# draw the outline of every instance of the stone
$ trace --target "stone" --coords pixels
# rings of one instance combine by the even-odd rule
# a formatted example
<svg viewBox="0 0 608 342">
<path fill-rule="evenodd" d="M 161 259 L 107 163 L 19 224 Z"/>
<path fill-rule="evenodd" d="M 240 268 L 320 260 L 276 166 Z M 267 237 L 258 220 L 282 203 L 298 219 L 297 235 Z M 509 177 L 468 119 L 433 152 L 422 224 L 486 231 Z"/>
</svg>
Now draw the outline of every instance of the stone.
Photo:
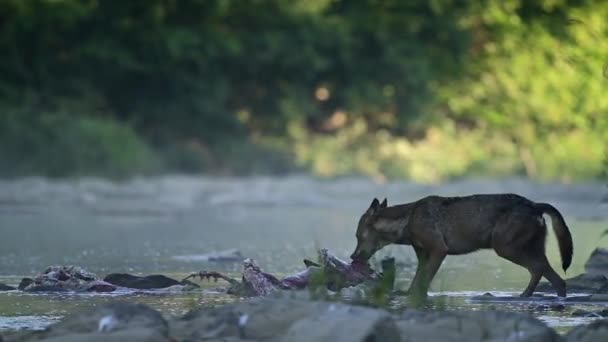
<svg viewBox="0 0 608 342">
<path fill-rule="evenodd" d="M 389 314 L 384 311 L 362 307 L 347 306 L 330 304 L 327 310 L 319 314 L 302 319 L 295 322 L 282 337 L 280 341 L 291 342 L 306 342 L 310 341 L 329 342 L 348 342 L 385 341 L 400 341 L 400 333 L 393 318 Z"/>
<path fill-rule="evenodd" d="M 431 312 L 411 310 L 407 310 L 397 320 L 396 325 L 401 330 L 401 342 L 412 341 L 535 341 L 553 342 L 561 340 L 560 336 L 553 330 L 533 317 L 524 314 L 496 311 L 474 312 Z"/>
<path fill-rule="evenodd" d="M 16 288 L 12 286 L 7 285 L 2 283 L 0 283 L 0 292 L 3 291 L 9 291 L 16 290 Z"/>
<path fill-rule="evenodd" d="M 75 291 L 98 292 L 113 292 L 117 287 L 99 280 L 95 274 L 87 271 L 81 267 L 73 266 L 50 266 L 42 272 L 37 275 L 33 279 L 29 278 L 23 278 L 20 283 L 18 289 L 23 291 L 34 292 L 58 292 Z"/>
<path fill-rule="evenodd" d="M 159 312 L 144 305 L 117 301 L 101 306 L 75 313 L 41 331 L 28 332 L 22 335 L 15 335 L 11 341 L 30 341 L 34 340 L 63 341 L 123 341 L 168 340 L 169 325 Z"/>
<path fill-rule="evenodd" d="M 25 290 L 25 288 L 34 282 L 34 280 L 30 278 L 22 278 L 18 286 L 18 290 L 22 290 L 21 291 Z"/>
<path fill-rule="evenodd" d="M 585 264 L 585 269 L 586 273 L 595 275 L 596 274 L 601 275 L 608 276 L 608 249 L 604 248 L 596 248 L 591 254 L 588 260 Z"/>
<path fill-rule="evenodd" d="M 159 289 L 166 288 L 177 285 L 189 285 L 195 287 L 200 287 L 197 285 L 189 281 L 180 281 L 161 275 L 137 276 L 125 273 L 114 273 L 106 276 L 103 280 L 106 282 L 116 286 L 134 289 Z"/>
<path fill-rule="evenodd" d="M 601 342 L 608 341 L 608 319 L 601 319 L 603 320 L 598 320 L 586 325 L 581 325 L 576 327 L 569 332 L 565 337 L 565 342 Z"/>
</svg>

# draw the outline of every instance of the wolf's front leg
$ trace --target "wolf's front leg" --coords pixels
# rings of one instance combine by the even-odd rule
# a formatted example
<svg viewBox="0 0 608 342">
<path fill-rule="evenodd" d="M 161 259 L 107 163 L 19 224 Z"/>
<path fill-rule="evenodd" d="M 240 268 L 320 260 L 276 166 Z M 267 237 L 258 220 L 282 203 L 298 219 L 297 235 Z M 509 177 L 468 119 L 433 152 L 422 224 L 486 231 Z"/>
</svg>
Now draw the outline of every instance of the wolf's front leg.
<svg viewBox="0 0 608 342">
<path fill-rule="evenodd" d="M 432 281 L 438 270 L 443 261 L 447 255 L 447 247 L 445 250 L 441 249 L 432 251 L 429 254 L 428 262 L 426 263 L 425 268 L 421 282 L 422 284 L 421 286 L 425 297 L 427 296 L 428 290 Z"/>
<path fill-rule="evenodd" d="M 423 273 L 425 269 L 425 266 L 428 260 L 428 254 L 426 251 L 419 247 L 414 246 L 414 250 L 416 254 L 418 262 L 416 272 L 408 290 L 407 290 L 406 294 L 419 294 L 422 289 L 421 286 L 421 280 L 424 278 Z"/>
</svg>

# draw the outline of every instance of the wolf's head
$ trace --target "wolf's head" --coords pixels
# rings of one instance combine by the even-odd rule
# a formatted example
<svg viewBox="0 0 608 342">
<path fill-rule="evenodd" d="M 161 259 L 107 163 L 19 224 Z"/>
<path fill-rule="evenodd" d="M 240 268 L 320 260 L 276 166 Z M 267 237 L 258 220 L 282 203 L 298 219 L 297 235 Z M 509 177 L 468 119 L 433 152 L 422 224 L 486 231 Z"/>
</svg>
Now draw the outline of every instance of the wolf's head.
<svg viewBox="0 0 608 342">
<path fill-rule="evenodd" d="M 377 198 L 374 198 L 370 206 L 361 217 L 359 221 L 356 234 L 357 240 L 357 245 L 355 250 L 350 259 L 366 261 L 377 251 L 392 242 L 384 240 L 381 232 L 376 229 L 376 223 L 378 219 L 378 214 L 380 210 L 387 207 L 387 199 L 385 198 L 381 204 Z"/>
</svg>

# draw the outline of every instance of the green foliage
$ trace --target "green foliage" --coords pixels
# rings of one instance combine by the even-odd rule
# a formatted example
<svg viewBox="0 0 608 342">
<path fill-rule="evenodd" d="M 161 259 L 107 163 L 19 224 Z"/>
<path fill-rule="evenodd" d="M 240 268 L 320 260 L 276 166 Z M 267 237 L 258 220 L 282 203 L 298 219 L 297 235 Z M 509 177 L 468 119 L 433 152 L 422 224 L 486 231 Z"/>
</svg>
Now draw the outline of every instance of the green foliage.
<svg viewBox="0 0 608 342">
<path fill-rule="evenodd" d="M 37 173 L 60 175 L 95 173 L 128 175 L 159 167 L 155 154 L 169 170 L 242 174 L 253 172 L 288 172 L 299 166 L 321 176 L 364 174 L 380 178 L 409 178 L 429 183 L 472 174 L 497 175 L 522 174 L 541 179 L 571 180 L 601 177 L 608 148 L 608 78 L 604 74 L 608 59 L 608 3 L 599 0 L 529 1 L 454 1 L 210 0 L 132 0 L 127 2 L 76 0 L 5 0 L 0 3 L 0 111 L 0 132 L 7 132 L 0 150 L 6 174 Z M 114 147 L 114 135 L 127 142 L 128 151 Z M 60 156 L 47 159 L 48 151 L 61 151 Z"/>
<path fill-rule="evenodd" d="M 112 121 L 83 117 L 73 117 L 63 114 L 48 113 L 35 115 L 23 112 L 7 112 L 0 120 L 0 161 L 2 174 L 6 176 L 43 174 L 51 176 L 63 176 L 98 175 L 116 177 L 127 174 L 151 172 L 157 165 L 153 153 L 134 131 L 127 126 L 118 124 Z"/>
<path fill-rule="evenodd" d="M 606 153 L 608 133 L 608 80 L 603 78 L 602 71 L 608 55 L 608 25 L 605 20 L 608 15 L 608 3 L 589 1 L 577 6 L 543 3 L 551 9 L 546 11 L 548 16 L 528 17 L 519 12 L 526 7 L 510 1 L 511 6 L 491 6 L 491 16 L 481 16 L 481 25 L 492 28 L 480 50 L 479 63 L 472 63 L 470 75 L 451 87 L 445 87 L 439 92 L 449 109 L 450 115 L 458 120 L 474 121 L 476 126 L 481 126 L 505 134 L 515 142 L 527 174 L 534 177 L 557 179 L 587 178 L 602 175 L 602 156 Z"/>
</svg>

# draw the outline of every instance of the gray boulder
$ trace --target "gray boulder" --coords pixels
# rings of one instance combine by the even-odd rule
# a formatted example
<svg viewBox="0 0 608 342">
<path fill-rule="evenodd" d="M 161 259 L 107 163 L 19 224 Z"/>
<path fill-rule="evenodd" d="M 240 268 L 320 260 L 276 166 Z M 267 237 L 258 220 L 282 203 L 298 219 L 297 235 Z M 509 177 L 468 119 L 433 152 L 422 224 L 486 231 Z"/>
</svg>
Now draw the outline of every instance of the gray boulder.
<svg viewBox="0 0 608 342">
<path fill-rule="evenodd" d="M 567 342 L 601 342 L 608 341 L 608 320 L 604 319 L 602 320 L 595 321 L 587 325 L 580 325 L 573 329 L 564 337 Z"/>
<path fill-rule="evenodd" d="M 591 274 L 596 274 L 601 275 L 608 276 L 608 249 L 604 248 L 596 248 L 592 253 L 589 258 L 585 265 L 585 269 L 586 273 Z"/>
<path fill-rule="evenodd" d="M 167 340 L 169 329 L 168 324 L 159 312 L 142 304 L 133 304 L 126 302 L 115 302 L 73 314 L 65 318 L 60 322 L 53 325 L 42 331 L 30 332 L 10 337 L 7 341 L 36 341 L 40 340 L 47 341 L 126 341 Z"/>
<path fill-rule="evenodd" d="M 354 307 L 345 304 L 306 300 L 290 296 L 278 296 L 256 298 L 243 302 L 218 308 L 201 309 L 191 312 L 179 320 L 172 322 L 171 335 L 179 340 L 196 340 L 234 338 L 262 341 L 374 341 L 376 337 L 383 337 L 385 341 L 398 340 L 398 332 L 390 315 L 384 311 L 370 308 Z"/>
<path fill-rule="evenodd" d="M 386 312 L 369 308 L 329 305 L 327 310 L 315 316 L 311 316 L 295 322 L 287 331 L 279 341 L 296 342 L 321 341 L 327 342 L 374 341 L 400 341 L 400 333 L 393 318 Z"/>
<path fill-rule="evenodd" d="M 561 337 L 553 330 L 531 316 L 515 313 L 494 311 L 480 312 L 428 312 L 408 310 L 397 320 L 397 327 L 401 330 L 401 342 L 420 341 L 543 341 L 548 342 L 561 341 Z"/>
</svg>

